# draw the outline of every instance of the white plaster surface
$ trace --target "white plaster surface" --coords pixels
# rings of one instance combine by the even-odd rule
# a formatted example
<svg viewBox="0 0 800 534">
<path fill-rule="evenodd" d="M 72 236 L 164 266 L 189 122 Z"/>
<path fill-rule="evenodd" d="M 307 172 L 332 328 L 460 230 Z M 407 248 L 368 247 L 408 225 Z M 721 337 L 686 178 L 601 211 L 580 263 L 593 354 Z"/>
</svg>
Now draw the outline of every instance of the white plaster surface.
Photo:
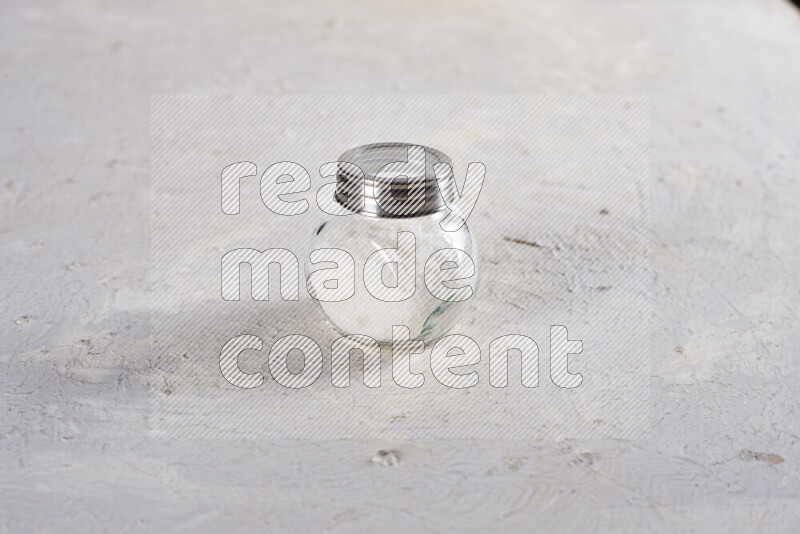
<svg viewBox="0 0 800 534">
<path fill-rule="evenodd" d="M 782 1 L 420 2 L 376 3 L 365 2 L 216 3 L 5 2 L 0 9 L 1 202 L 0 405 L 0 530 L 11 532 L 190 532 L 241 531 L 306 532 L 755 531 L 796 532 L 800 523 L 800 415 L 798 411 L 798 255 L 800 139 L 800 13 Z M 480 440 L 307 440 L 155 439 L 148 434 L 152 394 L 164 386 L 153 381 L 149 334 L 149 111 L 151 95 L 165 93 L 601 93 L 650 95 L 654 293 L 650 433 L 636 439 Z"/>
</svg>

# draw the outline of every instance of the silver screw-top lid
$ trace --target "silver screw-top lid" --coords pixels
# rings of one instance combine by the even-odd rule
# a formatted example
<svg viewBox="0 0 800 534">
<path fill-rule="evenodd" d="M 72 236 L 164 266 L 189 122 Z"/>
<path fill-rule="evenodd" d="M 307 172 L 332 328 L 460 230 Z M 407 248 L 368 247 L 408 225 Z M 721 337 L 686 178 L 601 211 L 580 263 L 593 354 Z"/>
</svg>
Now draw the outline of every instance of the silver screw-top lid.
<svg viewBox="0 0 800 534">
<path fill-rule="evenodd" d="M 356 147 L 345 152 L 339 159 L 335 197 L 337 202 L 349 211 L 368 216 L 384 218 L 407 218 L 432 214 L 446 209 L 445 199 L 450 203 L 453 199 L 452 180 L 442 181 L 442 192 L 434 170 L 435 165 L 442 163 L 452 166 L 450 159 L 440 151 L 431 148 L 409 143 L 378 143 Z M 439 174 L 446 177 L 449 173 L 447 169 L 438 168 Z"/>
</svg>

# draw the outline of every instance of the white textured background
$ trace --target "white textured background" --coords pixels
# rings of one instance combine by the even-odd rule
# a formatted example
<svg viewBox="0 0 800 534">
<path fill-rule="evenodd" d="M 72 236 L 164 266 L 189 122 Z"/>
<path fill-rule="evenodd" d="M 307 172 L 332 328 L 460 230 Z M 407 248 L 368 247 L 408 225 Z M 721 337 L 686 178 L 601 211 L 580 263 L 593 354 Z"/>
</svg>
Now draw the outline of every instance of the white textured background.
<svg viewBox="0 0 800 534">
<path fill-rule="evenodd" d="M 796 531 L 800 522 L 800 416 L 798 412 L 798 257 L 800 138 L 800 13 L 781 0 L 629 2 L 366 2 L 218 3 L 5 2 L 0 8 L 1 266 L 0 528 L 7 531 L 290 531 L 294 532 L 553 531 Z M 651 434 L 638 440 L 475 441 L 318 441 L 154 440 L 147 437 L 149 402 L 155 387 L 148 358 L 149 107 L 151 94 L 164 93 L 611 93 L 651 95 L 654 319 Z"/>
</svg>

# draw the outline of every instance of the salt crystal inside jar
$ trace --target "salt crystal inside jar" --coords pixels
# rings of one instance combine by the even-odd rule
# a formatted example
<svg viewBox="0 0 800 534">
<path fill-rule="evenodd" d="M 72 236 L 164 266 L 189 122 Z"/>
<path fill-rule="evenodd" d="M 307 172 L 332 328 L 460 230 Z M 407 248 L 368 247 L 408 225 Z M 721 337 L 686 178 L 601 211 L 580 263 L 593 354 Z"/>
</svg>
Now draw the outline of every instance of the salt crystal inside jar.
<svg viewBox="0 0 800 534">
<path fill-rule="evenodd" d="M 477 289 L 478 268 L 476 246 L 465 220 L 458 225 L 441 224 L 446 217 L 452 217 L 453 195 L 452 165 L 448 157 L 434 149 L 406 143 L 379 143 L 350 149 L 339 158 L 334 202 L 338 211 L 315 228 L 305 266 L 308 289 L 324 318 L 339 334 L 368 336 L 382 344 L 392 343 L 394 326 L 406 326 L 411 339 L 434 341 L 450 330 Z M 337 265 L 337 280 L 332 280 L 324 265 Z M 436 180 L 444 171 L 449 171 L 450 180 Z M 354 269 L 345 269 L 343 264 L 350 264 L 349 255 Z"/>
</svg>

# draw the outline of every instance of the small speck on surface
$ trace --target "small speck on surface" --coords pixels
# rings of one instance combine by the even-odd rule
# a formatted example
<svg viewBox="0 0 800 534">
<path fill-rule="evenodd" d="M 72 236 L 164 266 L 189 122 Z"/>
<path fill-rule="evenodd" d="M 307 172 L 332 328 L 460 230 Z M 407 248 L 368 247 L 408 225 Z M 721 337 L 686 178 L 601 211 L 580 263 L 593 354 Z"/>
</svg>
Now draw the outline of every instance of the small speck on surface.
<svg viewBox="0 0 800 534">
<path fill-rule="evenodd" d="M 575 466 L 582 465 L 586 465 L 590 466 L 594 464 L 595 460 L 594 454 L 586 452 L 575 455 L 570 462 L 570 465 Z"/>
<path fill-rule="evenodd" d="M 505 459 L 505 467 L 507 471 L 513 472 L 517 471 L 526 463 L 527 459 L 523 457 L 510 457 Z"/>
<path fill-rule="evenodd" d="M 371 458 L 372 463 L 383 466 L 388 467 L 393 467 L 398 465 L 400 461 L 400 457 L 398 453 L 394 451 L 380 450 Z"/>
<path fill-rule="evenodd" d="M 607 215 L 609 214 L 609 210 L 605 208 L 602 208 L 599 212 L 600 215 Z"/>
<path fill-rule="evenodd" d="M 542 246 L 535 242 L 526 240 L 509 237 L 503 237 L 504 241 L 531 247 L 538 248 Z"/>
<path fill-rule="evenodd" d="M 751 450 L 743 449 L 740 453 L 740 457 L 745 460 L 752 460 L 766 462 L 775 465 L 782 463 L 785 461 L 783 457 L 777 454 L 771 453 L 756 452 Z"/>
<path fill-rule="evenodd" d="M 23 315 L 23 316 L 17 319 L 16 318 L 15 324 L 18 325 L 23 325 L 29 323 L 35 319 L 35 317 L 31 315 Z"/>
</svg>

